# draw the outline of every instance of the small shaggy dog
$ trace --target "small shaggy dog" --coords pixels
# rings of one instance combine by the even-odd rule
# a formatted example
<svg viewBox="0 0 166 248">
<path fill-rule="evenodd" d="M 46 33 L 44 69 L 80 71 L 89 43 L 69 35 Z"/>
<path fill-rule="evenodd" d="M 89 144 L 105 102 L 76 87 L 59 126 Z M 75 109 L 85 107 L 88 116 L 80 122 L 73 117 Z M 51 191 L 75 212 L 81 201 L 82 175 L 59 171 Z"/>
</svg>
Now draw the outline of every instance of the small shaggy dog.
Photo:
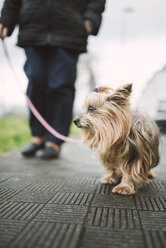
<svg viewBox="0 0 166 248">
<path fill-rule="evenodd" d="M 135 188 L 136 184 L 143 184 L 149 182 L 149 179 L 155 177 L 151 171 L 151 169 L 159 163 L 159 154 L 158 150 L 159 146 L 159 132 L 157 127 L 153 120 L 149 117 L 139 113 L 140 112 L 131 110 L 130 105 L 129 98 L 132 91 L 132 84 L 126 84 L 115 90 L 106 86 L 101 86 L 93 90 L 86 98 L 84 106 L 84 112 L 75 118 L 74 122 L 78 128 L 81 128 L 81 134 L 83 143 L 87 143 L 90 148 L 95 148 L 102 164 L 105 168 L 104 176 L 101 178 L 100 182 L 104 184 L 118 184 L 113 189 L 113 193 L 116 193 L 126 195 L 135 194 Z"/>
</svg>

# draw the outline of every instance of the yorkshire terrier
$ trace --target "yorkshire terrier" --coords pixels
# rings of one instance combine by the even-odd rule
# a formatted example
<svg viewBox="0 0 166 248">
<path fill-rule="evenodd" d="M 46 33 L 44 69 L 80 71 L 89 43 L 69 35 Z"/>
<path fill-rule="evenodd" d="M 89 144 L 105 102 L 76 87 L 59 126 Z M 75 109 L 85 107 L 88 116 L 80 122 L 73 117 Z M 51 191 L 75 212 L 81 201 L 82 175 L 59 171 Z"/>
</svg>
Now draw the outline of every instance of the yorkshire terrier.
<svg viewBox="0 0 166 248">
<path fill-rule="evenodd" d="M 132 90 L 132 84 L 126 84 L 114 90 L 110 87 L 104 86 L 100 86 L 92 91 L 86 98 L 83 113 L 75 118 L 74 122 L 78 128 L 81 128 L 81 132 L 82 142 L 87 144 L 91 148 L 95 148 L 102 164 L 104 165 L 105 171 L 104 175 L 100 180 L 101 183 L 106 184 L 117 184 L 112 191 L 119 194 L 128 195 L 136 193 L 136 185 L 140 185 L 149 182 L 154 176 L 151 170 L 153 168 L 159 163 L 159 131 L 154 121 L 150 117 L 140 113 L 139 111 L 131 109 L 129 100 Z"/>
</svg>

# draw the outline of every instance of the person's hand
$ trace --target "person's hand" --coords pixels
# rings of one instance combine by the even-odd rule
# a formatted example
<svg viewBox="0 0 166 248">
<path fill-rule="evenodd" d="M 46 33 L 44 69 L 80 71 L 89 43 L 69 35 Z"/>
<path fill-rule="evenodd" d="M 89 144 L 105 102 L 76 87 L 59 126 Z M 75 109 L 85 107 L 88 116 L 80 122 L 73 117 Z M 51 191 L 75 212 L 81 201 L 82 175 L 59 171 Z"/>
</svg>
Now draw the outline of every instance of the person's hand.
<svg viewBox="0 0 166 248">
<path fill-rule="evenodd" d="M 0 38 L 3 39 L 7 36 L 8 32 L 8 28 L 2 24 L 0 22 Z"/>
<path fill-rule="evenodd" d="M 92 32 L 92 25 L 90 21 L 86 20 L 85 22 L 84 20 L 84 24 L 87 34 L 91 34 Z"/>
</svg>

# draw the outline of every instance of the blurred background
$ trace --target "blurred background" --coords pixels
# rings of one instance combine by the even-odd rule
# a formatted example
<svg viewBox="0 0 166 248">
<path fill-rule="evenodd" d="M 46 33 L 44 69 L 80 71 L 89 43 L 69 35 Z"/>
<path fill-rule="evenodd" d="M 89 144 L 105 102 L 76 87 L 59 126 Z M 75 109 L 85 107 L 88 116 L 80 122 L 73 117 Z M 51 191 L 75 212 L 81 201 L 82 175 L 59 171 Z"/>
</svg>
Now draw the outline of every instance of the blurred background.
<svg viewBox="0 0 166 248">
<path fill-rule="evenodd" d="M 78 73 L 76 85 L 76 95 L 74 107 L 74 115 L 81 112 L 83 102 L 85 97 L 89 91 L 98 85 L 109 85 L 116 88 L 122 84 L 133 82 L 133 92 L 131 100 L 133 106 L 138 106 L 142 109 L 150 114 L 156 121 L 160 125 L 165 127 L 166 117 L 166 17 L 165 13 L 166 7 L 166 0 L 107 0 L 106 9 L 103 15 L 103 20 L 101 29 L 97 37 L 89 36 L 88 53 L 80 55 L 78 66 Z M 1 123 L 6 115 L 26 117 L 28 112 L 24 95 L 15 81 L 9 67 L 3 51 L 2 46 L 0 46 L 0 117 Z M 25 58 L 23 50 L 15 46 L 17 38 L 17 27 L 12 36 L 7 39 L 7 44 L 14 68 L 21 84 L 22 91 L 26 90 L 27 80 L 22 69 L 25 61 Z M 0 124 L 0 129 L 4 134 L 5 123 Z M 4 1 L 0 0 L 0 10 Z M 2 147 L 2 141 L 0 141 L 0 147 Z"/>
</svg>

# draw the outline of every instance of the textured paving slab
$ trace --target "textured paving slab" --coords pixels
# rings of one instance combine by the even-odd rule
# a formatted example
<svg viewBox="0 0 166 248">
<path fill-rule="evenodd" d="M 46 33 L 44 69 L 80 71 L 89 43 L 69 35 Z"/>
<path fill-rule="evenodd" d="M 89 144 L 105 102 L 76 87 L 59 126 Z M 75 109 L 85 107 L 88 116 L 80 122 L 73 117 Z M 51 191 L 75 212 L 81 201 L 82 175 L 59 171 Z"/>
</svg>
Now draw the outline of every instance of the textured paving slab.
<svg viewBox="0 0 166 248">
<path fill-rule="evenodd" d="M 109 185 L 101 185 L 98 180 L 102 174 L 103 169 L 98 160 L 94 159 L 94 155 L 86 147 L 77 145 L 65 144 L 62 154 L 60 159 L 49 161 L 42 161 L 36 158 L 30 159 L 23 159 L 18 151 L 0 156 L 0 248 L 92 248 L 152 248 L 162 248 L 166 247 L 166 146 L 166 136 L 162 135 L 161 153 L 161 161 L 159 166 L 153 170 L 157 176 L 152 182 L 138 189 L 137 194 L 133 196 L 122 196 L 111 193 L 113 186 Z"/>
</svg>

